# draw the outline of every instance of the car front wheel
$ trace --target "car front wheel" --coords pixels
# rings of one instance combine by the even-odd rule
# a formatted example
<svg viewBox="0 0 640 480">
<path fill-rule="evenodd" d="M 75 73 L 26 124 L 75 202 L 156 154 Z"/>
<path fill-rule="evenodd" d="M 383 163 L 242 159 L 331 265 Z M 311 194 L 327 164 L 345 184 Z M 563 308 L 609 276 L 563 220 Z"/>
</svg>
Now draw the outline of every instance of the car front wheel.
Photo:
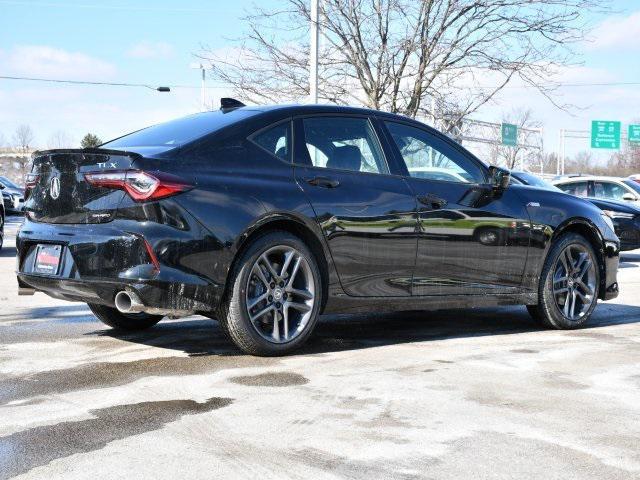
<svg viewBox="0 0 640 480">
<path fill-rule="evenodd" d="M 319 311 L 321 294 L 321 278 L 315 257 L 301 239 L 287 232 L 270 232 L 254 240 L 238 261 L 230 277 L 228 294 L 218 313 L 218 318 L 229 337 L 244 352 L 254 355 L 269 356 L 286 354 L 301 346 L 310 336 L 316 324 Z"/>
<path fill-rule="evenodd" d="M 538 305 L 528 307 L 530 314 L 537 320 L 545 326 L 558 329 L 570 329 L 582 326 L 589 320 L 597 304 L 600 279 L 597 258 L 592 246 L 585 238 L 578 234 L 571 233 L 562 236 L 553 244 L 545 262 L 540 279 L 538 295 Z"/>
</svg>

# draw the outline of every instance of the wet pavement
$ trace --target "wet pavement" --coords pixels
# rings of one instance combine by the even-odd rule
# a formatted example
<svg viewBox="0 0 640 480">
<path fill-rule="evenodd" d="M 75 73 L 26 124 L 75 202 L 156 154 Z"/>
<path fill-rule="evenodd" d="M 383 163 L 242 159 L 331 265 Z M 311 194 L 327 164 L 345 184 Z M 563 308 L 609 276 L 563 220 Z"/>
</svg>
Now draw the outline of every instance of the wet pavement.
<svg viewBox="0 0 640 480">
<path fill-rule="evenodd" d="M 245 356 L 227 342 L 215 321 L 199 317 L 163 322 L 145 333 L 116 334 L 97 321 L 83 304 L 58 301 L 41 294 L 18 298 L 14 274 L 14 238 L 17 220 L 8 223 L 8 237 L 0 259 L 0 478 L 288 478 L 546 478 L 640 478 L 640 251 L 626 254 L 620 270 L 621 297 L 600 305 L 588 328 L 564 332 L 540 330 L 521 307 L 477 310 L 325 317 L 307 347 L 297 355 L 272 359 Z"/>
</svg>

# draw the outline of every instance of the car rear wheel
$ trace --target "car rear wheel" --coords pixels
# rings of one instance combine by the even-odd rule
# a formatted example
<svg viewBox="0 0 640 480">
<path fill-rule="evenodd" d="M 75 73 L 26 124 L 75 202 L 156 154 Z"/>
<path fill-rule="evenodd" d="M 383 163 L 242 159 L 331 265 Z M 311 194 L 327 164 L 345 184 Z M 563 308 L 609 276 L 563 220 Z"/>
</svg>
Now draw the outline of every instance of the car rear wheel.
<svg viewBox="0 0 640 480">
<path fill-rule="evenodd" d="M 147 329 L 157 324 L 164 317 L 156 315 L 152 315 L 144 313 L 133 313 L 127 314 L 119 312 L 117 309 L 101 305 L 88 303 L 90 309 L 97 318 L 105 324 L 115 329 L 130 331 L 138 331 Z"/>
<path fill-rule="evenodd" d="M 286 354 L 300 347 L 310 336 L 317 322 L 321 293 L 321 278 L 315 257 L 301 239 L 287 232 L 277 232 L 267 234 L 255 240 L 242 255 L 231 275 L 227 297 L 217 314 L 223 329 L 237 346 L 245 352 L 253 355 L 270 356 Z"/>
<path fill-rule="evenodd" d="M 544 265 L 540 280 L 538 295 L 539 304 L 527 307 L 532 317 L 545 326 L 558 329 L 570 329 L 582 326 L 589 320 L 597 304 L 600 278 L 596 254 L 588 241 L 580 235 L 571 233 L 561 236 L 551 248 Z"/>
</svg>

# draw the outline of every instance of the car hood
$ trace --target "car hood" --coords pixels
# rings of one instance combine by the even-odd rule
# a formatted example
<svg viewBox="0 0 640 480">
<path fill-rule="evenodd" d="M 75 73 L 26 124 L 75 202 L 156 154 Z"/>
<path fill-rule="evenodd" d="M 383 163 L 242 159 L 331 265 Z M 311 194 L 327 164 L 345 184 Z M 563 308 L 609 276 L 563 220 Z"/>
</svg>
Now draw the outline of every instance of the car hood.
<svg viewBox="0 0 640 480">
<path fill-rule="evenodd" d="M 640 214 L 640 207 L 635 206 L 627 203 L 613 200 L 610 200 L 591 198 L 586 199 L 603 210 L 609 210 L 618 212 L 636 214 Z"/>
</svg>

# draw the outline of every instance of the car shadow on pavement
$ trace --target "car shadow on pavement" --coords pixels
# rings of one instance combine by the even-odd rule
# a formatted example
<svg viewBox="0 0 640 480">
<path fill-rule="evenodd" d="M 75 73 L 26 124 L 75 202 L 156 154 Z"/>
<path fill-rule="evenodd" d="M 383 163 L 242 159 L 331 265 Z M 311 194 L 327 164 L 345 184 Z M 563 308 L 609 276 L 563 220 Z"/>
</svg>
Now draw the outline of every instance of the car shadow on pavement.
<svg viewBox="0 0 640 480">
<path fill-rule="evenodd" d="M 338 315 L 322 316 L 314 334 L 304 346 L 292 355 L 313 354 L 361 349 L 380 346 L 459 338 L 506 335 L 543 330 L 530 317 L 524 307 L 505 307 L 492 309 L 404 312 L 385 314 L 359 315 Z M 177 350 L 192 356 L 220 355 L 243 355 L 226 337 L 216 322 L 198 317 L 191 317 L 187 319 L 164 322 L 147 331 L 135 333 L 106 330 L 92 332 L 91 335 L 107 336 L 129 342 Z M 613 304 L 601 304 L 585 329 L 595 329 L 619 324 L 640 323 L 640 306 Z"/>
</svg>

